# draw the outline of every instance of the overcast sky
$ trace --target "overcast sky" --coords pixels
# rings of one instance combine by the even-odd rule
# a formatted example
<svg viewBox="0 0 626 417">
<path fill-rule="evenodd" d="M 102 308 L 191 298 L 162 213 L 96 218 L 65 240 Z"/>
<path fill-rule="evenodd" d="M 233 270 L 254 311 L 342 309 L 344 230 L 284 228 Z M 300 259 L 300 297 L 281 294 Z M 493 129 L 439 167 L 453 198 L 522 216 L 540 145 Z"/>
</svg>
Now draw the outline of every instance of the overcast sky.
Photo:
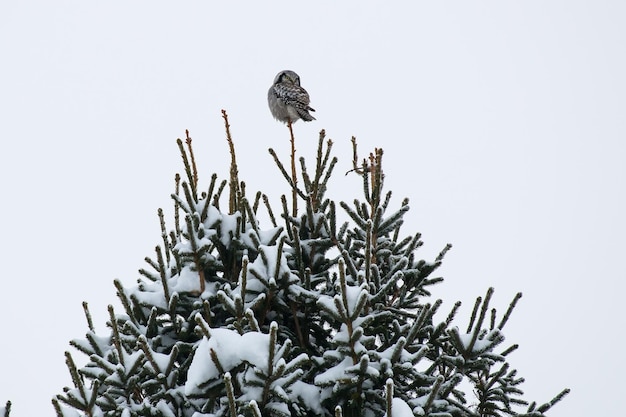
<svg viewBox="0 0 626 417">
<path fill-rule="evenodd" d="M 241 171 L 251 193 L 262 188 L 279 206 L 279 195 L 288 191 L 266 148 L 274 147 L 281 156 L 288 157 L 288 130 L 272 118 L 266 104 L 266 92 L 278 70 L 295 69 L 310 94 L 317 122 L 295 124 L 299 154 L 313 161 L 319 129 L 324 128 L 334 141 L 339 164 L 329 195 L 348 201 L 361 197 L 359 177 L 342 175 L 351 167 L 350 136 L 357 136 L 362 153 L 383 146 L 387 189 L 394 190 L 393 204 L 399 206 L 405 195 L 412 202 L 404 233 L 423 232 L 422 257 L 432 260 L 448 241 L 455 245 L 439 271 L 447 280 L 434 291 L 434 298 L 443 298 L 445 314 L 457 299 L 465 304 L 456 324 L 465 329 L 473 299 L 494 285 L 494 304 L 502 313 L 517 291 L 525 293 L 506 329 L 507 343 L 521 344 L 510 360 L 525 379 L 526 398 L 546 402 L 566 386 L 573 392 L 547 415 L 554 417 L 623 415 L 625 359 L 626 155 L 626 3 L 619 1 L 514 1 L 378 2 L 306 2 L 23 1 L 5 0 L 0 3 L 0 188 L 1 278 L 0 307 L 0 402 L 12 400 L 14 417 L 54 415 L 49 399 L 71 383 L 63 358 L 70 339 L 83 337 L 87 329 L 80 302 L 89 301 L 97 329 L 105 334 L 106 305 L 117 302 L 112 281 L 118 277 L 128 287 L 136 281 L 144 257 L 161 241 L 156 208 L 170 209 L 174 173 L 182 171 L 175 139 L 190 130 L 205 187 L 213 172 L 226 179 L 228 158 L 220 109 L 228 110 Z"/>
</svg>

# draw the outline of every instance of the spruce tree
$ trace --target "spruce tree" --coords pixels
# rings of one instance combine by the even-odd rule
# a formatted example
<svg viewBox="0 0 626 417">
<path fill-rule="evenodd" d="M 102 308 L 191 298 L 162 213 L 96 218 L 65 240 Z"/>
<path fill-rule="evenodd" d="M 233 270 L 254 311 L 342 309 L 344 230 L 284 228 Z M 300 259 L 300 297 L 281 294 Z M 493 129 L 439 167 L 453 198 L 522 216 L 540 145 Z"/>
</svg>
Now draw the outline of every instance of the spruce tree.
<svg viewBox="0 0 626 417">
<path fill-rule="evenodd" d="M 162 239 L 134 286 L 114 282 L 123 312 L 109 306 L 108 333 L 96 334 L 87 304 L 83 303 L 88 329 L 85 337 L 69 343 L 88 358 L 86 365 L 78 368 L 72 354 L 66 351 L 66 362 L 74 385 L 52 399 L 57 416 L 280 417 L 338 416 L 354 417 L 463 416 L 541 416 L 568 392 L 567 388 L 542 405 L 523 399 L 522 380 L 506 359 L 519 345 L 504 345 L 503 329 L 522 293 L 518 294 L 502 316 L 489 307 L 494 289 L 476 299 L 472 313 L 463 329 L 453 325 L 460 301 L 448 312 L 439 312 L 443 302 L 430 294 L 442 278 L 433 276 L 451 246 L 447 245 L 433 261 L 419 259 L 417 252 L 422 244 L 419 232 L 406 235 L 400 230 L 410 207 L 406 199 L 394 208 L 390 192 L 384 192 L 383 150 L 377 149 L 360 161 L 353 137 L 353 172 L 363 199 L 336 203 L 325 196 L 338 160 L 331 155 L 332 143 L 321 131 L 313 167 L 303 158 L 296 159 L 292 132 L 290 165 L 283 164 L 271 148 L 270 153 L 285 179 L 287 193 L 282 196 L 278 212 L 262 192 L 250 196 L 239 173 L 227 115 L 223 113 L 231 161 L 229 179 L 220 181 L 215 173 L 202 184 L 188 131 L 186 139 L 177 141 L 185 172 L 175 178 L 173 229 L 168 229 L 162 209 L 157 210 Z M 349 220 L 340 224 L 341 215 Z M 261 217 L 269 218 L 262 226 Z"/>
</svg>

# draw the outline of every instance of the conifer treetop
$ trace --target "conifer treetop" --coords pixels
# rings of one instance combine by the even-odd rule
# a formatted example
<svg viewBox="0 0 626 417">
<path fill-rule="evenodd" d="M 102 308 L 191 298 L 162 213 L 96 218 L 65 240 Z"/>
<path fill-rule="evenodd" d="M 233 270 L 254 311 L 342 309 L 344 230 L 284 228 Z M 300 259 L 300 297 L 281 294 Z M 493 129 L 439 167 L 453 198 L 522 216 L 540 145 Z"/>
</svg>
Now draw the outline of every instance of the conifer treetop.
<svg viewBox="0 0 626 417">
<path fill-rule="evenodd" d="M 565 390 L 542 405 L 524 400 L 520 378 L 506 359 L 518 346 L 505 344 L 504 328 L 522 294 L 516 296 L 502 317 L 489 307 L 494 291 L 477 298 L 465 330 L 454 325 L 460 302 L 440 319 L 442 300 L 432 298 L 433 289 L 443 278 L 434 275 L 451 246 L 445 246 L 434 260 L 419 259 L 418 252 L 423 243 L 419 233 L 403 234 L 402 225 L 411 208 L 406 198 L 394 209 L 391 192 L 384 191 L 383 150 L 378 148 L 361 160 L 353 137 L 353 169 L 363 200 L 333 202 L 325 196 L 338 160 L 332 156 L 332 143 L 321 130 L 314 165 L 308 166 L 305 158 L 296 159 L 294 134 L 291 128 L 289 169 L 272 149 L 268 150 L 287 185 L 277 210 L 260 190 L 249 198 L 245 182 L 241 180 L 227 114 L 222 111 L 231 163 L 228 179 L 220 181 L 214 173 L 204 185 L 189 136 L 177 141 L 185 172 L 175 177 L 173 230 L 168 229 L 162 209 L 157 210 L 162 239 L 134 286 L 113 281 L 124 311 L 109 307 L 108 333 L 96 334 L 87 304 L 83 304 L 88 326 L 86 335 L 69 343 L 87 357 L 87 364 L 79 368 L 68 351 L 65 358 L 73 384 L 52 400 L 58 416 L 294 417 L 315 416 L 378 417 L 436 416 L 440 417 L 525 416 L 541 417 L 569 391 Z M 269 220 L 268 226 L 260 221 L 261 209 Z M 349 220 L 338 223 L 338 209 Z"/>
</svg>

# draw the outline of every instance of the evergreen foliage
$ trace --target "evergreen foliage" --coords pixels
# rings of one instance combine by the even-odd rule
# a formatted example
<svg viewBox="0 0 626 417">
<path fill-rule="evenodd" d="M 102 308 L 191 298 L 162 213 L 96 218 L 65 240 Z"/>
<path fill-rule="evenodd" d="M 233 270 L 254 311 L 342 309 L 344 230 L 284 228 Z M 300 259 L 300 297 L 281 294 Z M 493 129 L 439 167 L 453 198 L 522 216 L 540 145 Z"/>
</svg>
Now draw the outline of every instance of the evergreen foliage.
<svg viewBox="0 0 626 417">
<path fill-rule="evenodd" d="M 7 401 L 4 407 L 0 407 L 0 416 L 5 417 L 9 417 L 10 412 L 11 408 L 11 402 L 9 401 Z"/>
<path fill-rule="evenodd" d="M 162 209 L 158 211 L 162 239 L 136 285 L 125 287 L 117 280 L 114 284 L 124 312 L 109 307 L 108 334 L 96 334 L 86 302 L 84 308 L 89 329 L 85 337 L 69 342 L 89 359 L 80 369 L 68 351 L 65 358 L 74 385 L 52 399 L 57 416 L 148 416 L 187 417 L 344 416 L 349 417 L 464 416 L 541 416 L 569 391 L 565 390 L 543 405 L 524 401 L 520 387 L 523 380 L 506 360 L 518 345 L 503 347 L 503 329 L 521 295 L 517 295 L 499 320 L 494 309 L 488 310 L 493 290 L 478 298 L 465 331 L 451 325 L 461 303 L 457 302 L 442 322 L 437 317 L 443 301 L 431 299 L 432 287 L 443 279 L 433 276 L 451 246 L 447 245 L 432 262 L 417 258 L 421 234 L 402 235 L 401 228 L 410 205 L 406 199 L 396 208 L 391 207 L 391 192 L 384 192 L 383 153 L 379 148 L 360 163 L 354 138 L 354 173 L 362 178 L 363 200 L 337 204 L 325 196 L 337 159 L 331 156 L 332 143 L 321 131 L 314 166 L 310 172 L 303 157 L 296 161 L 292 135 L 291 175 L 271 148 L 270 152 L 292 191 L 292 203 L 282 196 L 280 216 L 276 216 L 268 198 L 260 192 L 249 198 L 244 182 L 240 180 L 227 117 L 223 112 L 231 158 L 230 179 L 219 181 L 214 173 L 205 189 L 200 183 L 190 137 L 177 141 L 185 169 L 184 179 L 176 175 L 174 199 L 174 230 L 167 229 Z M 264 209 L 271 224 L 263 227 L 258 216 Z M 469 398 L 461 383 L 470 385 L 477 398 Z M 350 221 L 339 224 L 337 210 L 345 212 Z M 295 176 L 298 161 L 301 177 Z"/>
</svg>

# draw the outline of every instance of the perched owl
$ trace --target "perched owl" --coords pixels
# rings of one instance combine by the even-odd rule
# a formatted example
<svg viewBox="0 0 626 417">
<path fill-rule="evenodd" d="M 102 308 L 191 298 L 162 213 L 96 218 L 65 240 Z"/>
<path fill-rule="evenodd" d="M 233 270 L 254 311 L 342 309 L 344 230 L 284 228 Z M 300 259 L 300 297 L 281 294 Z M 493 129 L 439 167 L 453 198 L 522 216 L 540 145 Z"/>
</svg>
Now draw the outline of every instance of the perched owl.
<svg viewBox="0 0 626 417">
<path fill-rule="evenodd" d="M 300 78 L 295 72 L 288 70 L 284 70 L 277 74 L 271 87 L 268 92 L 268 102 L 270 110 L 275 119 L 288 124 L 289 119 L 293 123 L 300 119 L 307 121 L 316 120 L 308 111 L 316 111 L 309 106 L 310 100 L 309 96 L 306 90 L 300 86 Z"/>
</svg>

